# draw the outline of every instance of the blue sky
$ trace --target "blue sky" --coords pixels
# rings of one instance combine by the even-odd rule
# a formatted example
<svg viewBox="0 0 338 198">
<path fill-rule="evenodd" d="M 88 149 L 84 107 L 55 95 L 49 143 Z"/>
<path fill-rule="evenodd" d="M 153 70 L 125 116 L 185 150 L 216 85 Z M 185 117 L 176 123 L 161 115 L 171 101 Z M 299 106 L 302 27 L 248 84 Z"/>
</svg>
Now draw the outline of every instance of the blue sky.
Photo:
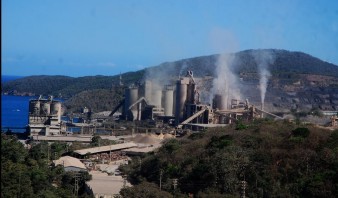
<svg viewBox="0 0 338 198">
<path fill-rule="evenodd" d="M 304 52 L 331 63 L 338 64 L 338 1 L 333 0 L 195 0 L 58 0 L 2 0 L 2 39 L 1 69 L 3 75 L 15 75 L 19 76 L 38 75 L 66 75 L 75 77 L 93 75 L 113 75 L 157 65 L 163 62 L 226 52 L 235 52 L 248 49 L 254 49 L 273 48 Z"/>
</svg>

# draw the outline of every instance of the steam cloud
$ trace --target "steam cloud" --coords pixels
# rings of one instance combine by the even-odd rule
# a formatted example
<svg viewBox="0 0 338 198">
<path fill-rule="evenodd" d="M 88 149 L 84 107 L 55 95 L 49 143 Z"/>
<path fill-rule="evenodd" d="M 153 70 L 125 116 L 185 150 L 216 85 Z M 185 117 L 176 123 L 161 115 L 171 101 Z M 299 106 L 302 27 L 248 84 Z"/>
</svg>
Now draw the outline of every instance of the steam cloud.
<svg viewBox="0 0 338 198">
<path fill-rule="evenodd" d="M 225 53 L 220 55 L 219 56 L 216 65 L 216 76 L 214 80 L 213 81 L 212 94 L 210 94 L 214 97 L 217 94 L 225 96 L 224 99 L 227 101 L 224 101 L 228 108 L 230 99 L 240 99 L 241 97 L 239 79 L 237 75 L 233 72 L 231 66 L 233 65 L 234 59 L 234 55 Z M 212 98 L 210 98 L 211 102 Z"/>
<path fill-rule="evenodd" d="M 259 86 L 261 98 L 261 104 L 264 105 L 265 98 L 267 89 L 268 81 L 271 76 L 271 74 L 269 71 L 269 65 L 273 64 L 275 59 L 275 55 L 266 50 L 258 50 L 260 51 L 256 51 L 252 54 L 254 58 L 257 65 L 257 67 L 260 79 L 259 82 Z"/>
</svg>

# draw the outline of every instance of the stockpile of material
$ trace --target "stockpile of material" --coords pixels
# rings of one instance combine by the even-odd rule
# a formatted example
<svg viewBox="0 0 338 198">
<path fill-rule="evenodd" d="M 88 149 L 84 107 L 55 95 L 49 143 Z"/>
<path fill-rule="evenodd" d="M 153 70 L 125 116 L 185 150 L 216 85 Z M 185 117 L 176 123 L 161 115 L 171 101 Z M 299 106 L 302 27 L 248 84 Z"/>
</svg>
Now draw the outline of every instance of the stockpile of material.
<svg viewBox="0 0 338 198">
<path fill-rule="evenodd" d="M 160 140 L 157 135 L 152 135 L 154 134 L 149 135 L 143 134 L 137 134 L 137 135 L 129 139 L 132 141 L 136 143 L 143 144 L 154 144 L 159 143 L 161 142 L 161 138 Z"/>
</svg>

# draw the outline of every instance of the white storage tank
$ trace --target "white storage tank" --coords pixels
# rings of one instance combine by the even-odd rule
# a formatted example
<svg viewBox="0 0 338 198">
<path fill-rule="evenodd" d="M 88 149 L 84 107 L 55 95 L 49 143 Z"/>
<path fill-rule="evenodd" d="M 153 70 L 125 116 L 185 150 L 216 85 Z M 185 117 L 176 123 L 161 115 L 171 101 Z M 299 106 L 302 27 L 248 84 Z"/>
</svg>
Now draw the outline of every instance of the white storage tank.
<svg viewBox="0 0 338 198">
<path fill-rule="evenodd" d="M 151 100 L 152 104 L 153 105 L 158 108 L 162 108 L 161 107 L 162 91 L 160 90 L 153 90 L 152 92 L 152 96 Z"/>
<path fill-rule="evenodd" d="M 50 115 L 50 113 L 51 107 L 49 106 L 51 106 L 49 101 L 45 101 L 43 104 L 43 108 L 42 106 L 44 115 Z"/>
<path fill-rule="evenodd" d="M 58 119 L 58 122 L 61 122 L 61 118 L 62 112 L 61 102 L 57 101 L 53 101 L 51 104 L 51 113 L 52 115 L 56 115 Z"/>
<path fill-rule="evenodd" d="M 176 124 L 182 120 L 183 118 L 184 112 L 184 108 L 187 97 L 187 86 L 189 83 L 189 79 L 184 77 L 177 81 L 176 86 L 176 103 L 175 114 Z"/>
<path fill-rule="evenodd" d="M 164 91 L 163 92 L 163 101 L 164 115 L 167 116 L 172 116 L 173 114 L 174 97 L 174 91 L 172 86 L 166 86 Z"/>
<path fill-rule="evenodd" d="M 137 105 L 134 105 L 129 111 L 129 107 L 133 104 L 138 100 L 138 88 L 136 87 L 131 87 L 127 89 L 126 88 L 125 95 L 125 111 L 125 116 L 129 119 L 135 120 L 137 116 Z"/>
<path fill-rule="evenodd" d="M 34 112 L 36 115 L 40 115 L 40 101 L 35 101 Z"/>
<path fill-rule="evenodd" d="M 151 102 L 152 96 L 152 85 L 151 81 L 147 80 L 146 80 L 144 84 L 144 96 L 147 101 L 147 102 Z"/>
</svg>

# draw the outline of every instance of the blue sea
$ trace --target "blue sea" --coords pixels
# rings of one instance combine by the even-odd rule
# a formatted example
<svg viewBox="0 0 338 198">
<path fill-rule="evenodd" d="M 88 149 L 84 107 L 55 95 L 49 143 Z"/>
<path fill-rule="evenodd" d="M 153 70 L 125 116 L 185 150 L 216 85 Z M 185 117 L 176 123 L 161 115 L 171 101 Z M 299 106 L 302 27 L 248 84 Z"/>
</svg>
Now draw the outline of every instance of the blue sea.
<svg viewBox="0 0 338 198">
<path fill-rule="evenodd" d="M 35 96 L 17 96 L 5 95 L 1 95 L 1 128 L 10 127 L 25 127 L 28 123 L 29 99 L 38 98 Z"/>
</svg>

